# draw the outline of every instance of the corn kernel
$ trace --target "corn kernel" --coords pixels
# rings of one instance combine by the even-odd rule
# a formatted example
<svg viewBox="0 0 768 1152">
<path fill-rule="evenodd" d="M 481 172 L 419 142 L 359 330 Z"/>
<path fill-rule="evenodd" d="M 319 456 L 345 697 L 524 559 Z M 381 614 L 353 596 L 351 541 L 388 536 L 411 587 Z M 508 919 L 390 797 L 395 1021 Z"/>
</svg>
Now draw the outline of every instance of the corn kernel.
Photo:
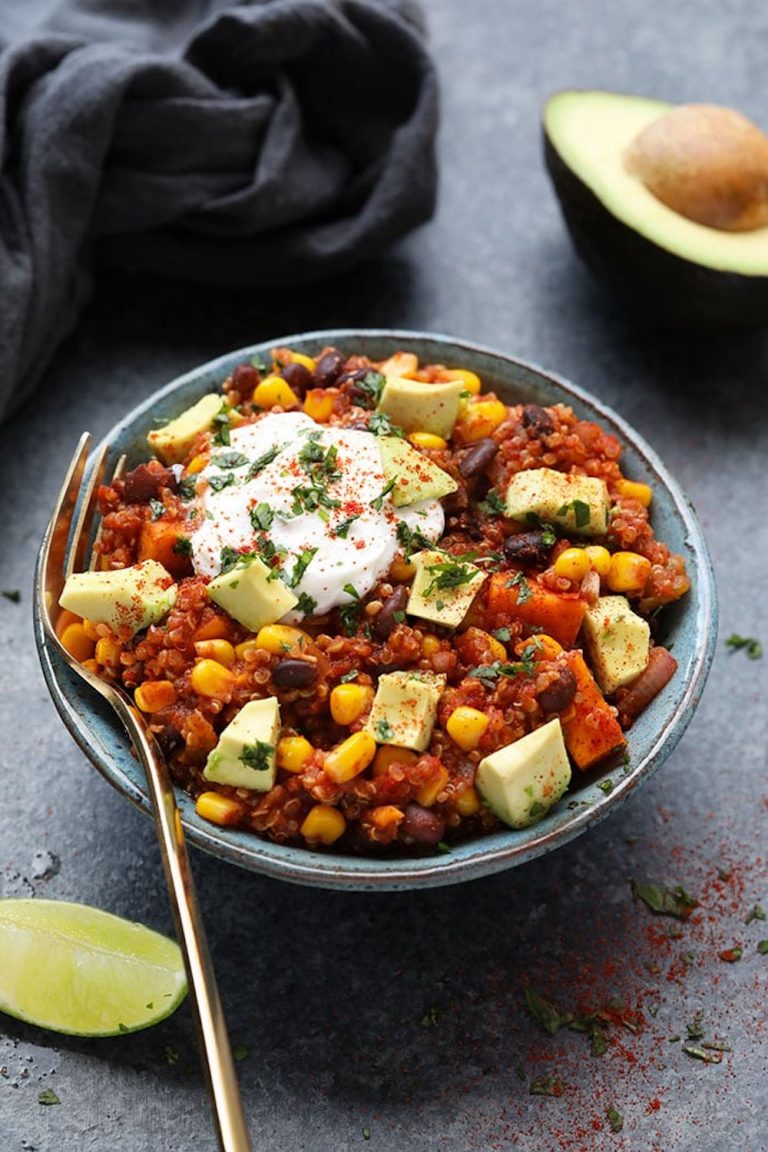
<svg viewBox="0 0 768 1152">
<path fill-rule="evenodd" d="M 441 649 L 441 643 L 438 638 L 432 635 L 426 635 L 422 641 L 422 652 L 425 657 L 430 657 L 432 656 Z"/>
<path fill-rule="evenodd" d="M 287 625 L 271 624 L 261 628 L 256 637 L 256 643 L 258 647 L 276 655 L 283 656 L 289 655 L 296 656 L 305 655 L 308 647 L 313 643 L 308 634 L 299 629 Z"/>
<path fill-rule="evenodd" d="M 428 780 L 423 784 L 417 792 L 415 798 L 417 803 L 424 807 L 430 807 L 434 805 L 439 795 L 444 789 L 450 778 L 448 770 L 441 764 L 438 771 Z"/>
<path fill-rule="evenodd" d="M 334 405 L 334 393 L 322 388 L 308 390 L 304 402 L 304 413 L 318 423 L 327 423 L 333 413 Z"/>
<path fill-rule="evenodd" d="M 262 380 L 253 391 L 252 400 L 257 407 L 268 409 L 278 405 L 286 409 L 294 408 L 299 406 L 299 399 L 286 381 L 282 377 L 275 375 L 269 375 Z"/>
<path fill-rule="evenodd" d="M 396 556 L 390 567 L 389 574 L 390 579 L 401 584 L 410 581 L 416 575 L 416 566 L 409 561 L 407 561 L 401 556 Z"/>
<path fill-rule="evenodd" d="M 507 659 L 507 650 L 503 643 L 489 633 L 481 629 L 477 629 L 475 633 L 478 640 L 484 640 L 487 644 L 494 660 L 503 661 Z"/>
<path fill-rule="evenodd" d="M 335 782 L 340 784 L 349 781 L 365 770 L 372 761 L 376 753 L 376 742 L 370 733 L 363 731 L 359 731 L 350 736 L 330 752 L 326 756 L 324 767 L 326 774 Z"/>
<path fill-rule="evenodd" d="M 216 615 L 200 626 L 196 629 L 193 635 L 194 642 L 219 639 L 227 639 L 231 636 L 232 630 L 231 624 L 223 617 Z"/>
<path fill-rule="evenodd" d="M 60 609 L 56 619 L 55 628 L 56 635 L 60 639 L 63 632 L 70 623 L 82 623 L 82 618 L 69 610 L 65 609 Z"/>
<path fill-rule="evenodd" d="M 95 657 L 99 664 L 104 667 L 111 666 L 117 666 L 120 661 L 120 656 L 121 650 L 118 642 L 108 637 L 103 637 L 96 643 L 95 650 Z"/>
<path fill-rule="evenodd" d="M 346 683 L 335 686 L 330 695 L 330 709 L 333 720 L 340 725 L 349 725 L 353 723 L 369 710 L 373 700 L 374 694 L 372 687 L 353 683 Z"/>
<path fill-rule="evenodd" d="M 94 622 L 84 618 L 82 621 L 83 630 L 88 638 L 95 642 L 100 638 L 100 634 L 98 630 L 98 627 Z"/>
<path fill-rule="evenodd" d="M 137 687 L 134 694 L 134 699 L 137 706 L 142 712 L 151 713 L 173 705 L 177 698 L 177 693 L 173 684 L 167 680 L 158 680 L 156 681 L 147 681 Z"/>
<path fill-rule="evenodd" d="M 210 639 L 196 642 L 194 646 L 197 657 L 212 659 L 227 668 L 231 668 L 235 660 L 235 650 L 232 644 L 226 639 Z"/>
<path fill-rule="evenodd" d="M 446 723 L 446 729 L 452 740 L 465 752 L 471 751 L 477 747 L 489 724 L 489 719 L 486 714 L 472 707 L 461 705 L 452 712 Z"/>
<path fill-rule="evenodd" d="M 306 368 L 310 373 L 314 373 L 316 365 L 316 361 L 312 357 L 298 352 L 290 351 L 290 357 L 289 362 L 299 364 Z"/>
<path fill-rule="evenodd" d="M 321 843 L 325 845 L 331 845 L 342 836 L 346 827 L 346 822 L 344 816 L 339 810 L 328 805 L 317 804 L 310 811 L 301 826 L 300 833 L 308 842 Z"/>
<path fill-rule="evenodd" d="M 538 633 L 533 642 L 536 649 L 544 659 L 552 660 L 563 650 L 561 645 L 553 638 L 543 633 Z M 516 654 L 521 655 L 524 648 L 531 644 L 531 640 L 526 640 L 516 647 Z"/>
<path fill-rule="evenodd" d="M 300 773 L 309 762 L 314 754 L 314 749 L 311 743 L 305 738 L 301 736 L 285 736 L 278 741 L 276 752 L 276 762 L 278 767 L 293 773 Z"/>
<path fill-rule="evenodd" d="M 610 569 L 611 559 L 611 555 L 606 547 L 599 545 L 589 545 L 584 548 L 584 552 L 588 557 L 593 570 L 603 579 L 607 576 Z"/>
<path fill-rule="evenodd" d="M 200 695 L 226 701 L 230 699 L 235 677 L 228 669 L 211 659 L 202 659 L 193 667 L 190 677 L 190 683 L 193 690 Z"/>
<path fill-rule="evenodd" d="M 232 825 L 238 823 L 242 815 L 242 808 L 238 801 L 233 798 L 214 791 L 208 791 L 201 794 L 197 799 L 195 807 L 198 815 L 202 818 L 212 823 L 223 826 Z"/>
<path fill-rule="evenodd" d="M 470 785 L 458 793 L 455 798 L 454 805 L 457 812 L 462 816 L 469 816 L 474 815 L 479 811 L 481 806 L 479 794 L 474 786 Z"/>
<path fill-rule="evenodd" d="M 398 825 L 404 818 L 404 812 L 399 808 L 393 805 L 382 805 L 376 807 L 371 810 L 370 817 L 373 824 L 379 829 L 383 829 Z"/>
<path fill-rule="evenodd" d="M 76 661 L 80 662 L 93 657 L 95 648 L 94 642 L 88 635 L 81 621 L 77 621 L 68 624 L 64 629 L 60 637 L 61 643 L 65 649 Z"/>
<path fill-rule="evenodd" d="M 80 662 L 83 668 L 97 676 L 99 673 L 99 665 L 95 658 L 90 658 Z"/>
<path fill-rule="evenodd" d="M 507 409 L 501 401 L 495 400 L 486 400 L 469 404 L 456 425 L 456 432 L 464 442 L 473 442 L 490 436 L 501 424 L 507 417 Z"/>
<path fill-rule="evenodd" d="M 409 765 L 416 763 L 418 757 L 416 753 L 411 750 L 403 749 L 393 745 L 383 745 L 378 748 L 372 767 L 372 776 L 377 777 L 385 775 L 393 763 Z"/>
<path fill-rule="evenodd" d="M 194 456 L 186 468 L 186 474 L 196 474 L 202 471 L 207 466 L 209 458 L 208 453 L 201 453 Z"/>
<path fill-rule="evenodd" d="M 449 380 L 460 380 L 463 384 L 465 390 L 476 396 L 481 392 L 482 384 L 479 376 L 475 373 L 466 369 L 459 368 L 447 370 L 446 375 Z"/>
<path fill-rule="evenodd" d="M 554 565 L 554 570 L 557 576 L 573 581 L 580 581 L 591 571 L 591 562 L 584 549 L 576 548 L 567 548 L 557 556 Z"/>
<path fill-rule="evenodd" d="M 650 486 L 641 482 L 637 482 L 622 478 L 616 482 L 615 486 L 617 493 L 621 496 L 636 500 L 642 504 L 646 508 L 650 507 L 653 496 L 653 492 Z"/>
<path fill-rule="evenodd" d="M 639 592 L 643 590 L 651 570 L 651 562 L 646 558 L 636 553 L 629 551 L 620 551 L 612 555 L 610 569 L 606 581 L 610 590 L 617 593 L 630 592 Z"/>
<path fill-rule="evenodd" d="M 442 437 L 433 433 L 420 431 L 416 431 L 408 435 L 408 439 L 415 447 L 420 448 L 436 450 L 440 450 L 447 447 L 447 441 Z"/>
<path fill-rule="evenodd" d="M 402 352 L 397 352 L 390 357 L 379 366 L 378 370 L 383 376 L 404 377 L 411 377 L 417 372 L 419 367 L 418 357 L 414 353 Z"/>
<path fill-rule="evenodd" d="M 235 646 L 235 653 L 238 660 L 245 660 L 250 652 L 260 651 L 263 650 L 258 643 L 257 639 L 253 638 L 242 642 Z"/>
</svg>

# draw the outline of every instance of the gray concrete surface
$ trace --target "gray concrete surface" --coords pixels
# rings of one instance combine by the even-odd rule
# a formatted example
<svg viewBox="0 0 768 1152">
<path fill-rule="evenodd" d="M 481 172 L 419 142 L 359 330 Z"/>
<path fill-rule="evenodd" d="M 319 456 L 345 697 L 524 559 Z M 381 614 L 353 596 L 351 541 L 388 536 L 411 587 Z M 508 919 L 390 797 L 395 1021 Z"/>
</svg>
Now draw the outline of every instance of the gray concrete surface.
<svg viewBox="0 0 768 1152">
<path fill-rule="evenodd" d="M 178 372 L 231 347 L 308 327 L 366 325 L 429 328 L 483 341 L 567 375 L 619 410 L 655 446 L 695 502 L 712 550 L 721 596 L 721 637 L 707 692 L 685 738 L 659 775 L 611 820 L 548 858 L 473 885 L 416 894 L 329 894 L 267 882 L 196 853 L 194 865 L 233 1038 L 249 1050 L 238 1066 L 255 1147 L 260 1152 L 479 1152 L 492 1149 L 550 1152 L 557 1149 L 682 1150 L 766 1149 L 766 1001 L 768 961 L 756 948 L 768 925 L 744 920 L 755 903 L 767 906 L 766 659 L 727 653 L 723 640 L 733 631 L 767 639 L 766 335 L 676 337 L 649 332 L 598 293 L 571 253 L 540 161 L 539 112 L 547 93 L 563 86 L 598 86 L 679 100 L 704 99 L 732 104 L 768 126 L 764 70 L 768 11 L 738 0 L 569 5 L 559 0 L 431 0 L 427 7 L 443 84 L 441 208 L 435 221 L 377 263 L 318 290 L 231 296 L 103 277 L 93 302 L 37 394 L 0 432 L 3 539 L 0 588 L 21 590 L 21 604 L 0 598 L 0 893 L 86 901 L 169 931 L 170 921 L 151 825 L 95 774 L 69 738 L 48 700 L 33 649 L 30 610 L 33 563 L 64 464 L 83 426 L 100 435 L 128 408 Z M 215 1148 L 188 1005 L 156 1029 L 116 1040 L 85 1042 L 56 1037 L 3 1018 L 0 1022 L 0 1152 L 207 1152 Z M 609 1028 L 609 1051 L 596 1057 L 578 1032 L 547 1036 L 524 1009 L 523 988 L 534 987 L 565 1009 L 603 1008 L 615 997 L 636 1015 Z M 702 901 L 695 920 L 684 924 L 652 917 L 631 899 L 629 878 L 683 884 Z M 685 1055 L 677 1039 L 701 1010 L 707 1037 L 730 1045 L 718 1066 Z M 530 1094 L 532 1081 L 551 1075 L 566 1085 L 559 1098 Z M 605 1115 L 610 1104 L 624 1115 L 623 1132 L 611 1132 Z M 739 943 L 742 960 L 726 964 L 717 954 Z M 37 1097 L 50 1086 L 61 1104 L 42 1107 Z"/>
</svg>

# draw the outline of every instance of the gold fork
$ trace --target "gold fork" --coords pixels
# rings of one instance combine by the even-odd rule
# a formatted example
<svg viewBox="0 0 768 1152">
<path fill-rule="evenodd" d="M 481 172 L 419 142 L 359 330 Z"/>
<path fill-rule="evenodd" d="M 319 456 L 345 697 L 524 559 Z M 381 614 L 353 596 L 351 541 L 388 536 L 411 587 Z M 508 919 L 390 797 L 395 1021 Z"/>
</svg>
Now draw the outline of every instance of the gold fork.
<svg viewBox="0 0 768 1152">
<path fill-rule="evenodd" d="M 92 529 L 96 515 L 97 489 L 105 478 L 107 450 L 104 446 L 94 461 L 87 482 L 83 483 L 91 440 L 90 434 L 84 432 L 69 467 L 43 540 L 38 571 L 38 598 L 45 637 L 61 658 L 109 703 L 122 721 L 145 771 L 168 889 L 192 996 L 219 1143 L 223 1152 L 251 1152 L 228 1035 L 193 881 L 180 817 L 167 765 L 141 713 L 122 689 L 92 673 L 67 652 L 57 637 L 54 624 L 57 605 L 67 576 L 86 567 Z M 119 474 L 125 462 L 121 457 L 112 473 Z"/>
</svg>

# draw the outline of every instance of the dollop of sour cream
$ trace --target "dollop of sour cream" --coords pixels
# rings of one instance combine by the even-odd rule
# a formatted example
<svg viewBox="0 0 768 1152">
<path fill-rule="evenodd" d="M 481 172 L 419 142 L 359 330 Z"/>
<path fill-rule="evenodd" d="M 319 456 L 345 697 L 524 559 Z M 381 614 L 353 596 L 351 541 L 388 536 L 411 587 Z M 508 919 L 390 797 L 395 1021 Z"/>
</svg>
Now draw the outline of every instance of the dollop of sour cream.
<svg viewBox="0 0 768 1152">
<path fill-rule="evenodd" d="M 221 572 L 223 550 L 260 555 L 269 561 L 276 553 L 281 577 L 300 600 L 296 609 L 283 619 L 299 620 L 306 614 L 321 614 L 365 596 L 386 574 L 398 549 L 397 528 L 401 521 L 432 543 L 439 539 L 444 529 L 444 513 L 438 500 L 430 499 L 397 509 L 391 502 L 376 436 L 366 431 L 321 425 L 302 413 L 267 414 L 255 423 L 232 429 L 229 446 L 213 448 L 208 466 L 203 470 L 195 529 L 191 536 L 193 566 L 198 574 L 210 578 Z"/>
</svg>

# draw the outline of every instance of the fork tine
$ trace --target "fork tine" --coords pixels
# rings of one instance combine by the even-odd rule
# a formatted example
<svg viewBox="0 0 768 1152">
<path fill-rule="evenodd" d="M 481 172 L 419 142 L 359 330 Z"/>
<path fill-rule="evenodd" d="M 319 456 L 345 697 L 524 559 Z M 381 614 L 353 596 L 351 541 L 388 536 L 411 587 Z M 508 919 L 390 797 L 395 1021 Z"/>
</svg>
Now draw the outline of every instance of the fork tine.
<svg viewBox="0 0 768 1152">
<path fill-rule="evenodd" d="M 89 560 L 88 567 L 90 571 L 94 571 L 98 560 L 98 554 L 95 549 L 95 547 L 101 536 L 103 525 L 100 521 L 93 543 Z M 122 477 L 128 457 L 124 453 L 118 459 L 114 468 L 110 482 L 111 483 Z M 85 534 L 86 540 L 88 534 Z"/>
<path fill-rule="evenodd" d="M 92 438 L 89 432 L 83 432 L 68 468 L 46 530 L 41 549 L 39 565 L 39 602 L 43 616 L 43 622 L 49 632 L 54 633 L 54 624 L 52 613 L 64 584 L 64 569 L 70 528 L 80 489 Z"/>
<path fill-rule="evenodd" d="M 64 563 L 64 573 L 65 579 L 73 573 L 83 569 L 88 544 L 97 504 L 97 490 L 105 477 L 107 448 L 105 444 L 99 451 L 89 475 L 88 481 L 82 492 L 77 513 Z"/>
</svg>

